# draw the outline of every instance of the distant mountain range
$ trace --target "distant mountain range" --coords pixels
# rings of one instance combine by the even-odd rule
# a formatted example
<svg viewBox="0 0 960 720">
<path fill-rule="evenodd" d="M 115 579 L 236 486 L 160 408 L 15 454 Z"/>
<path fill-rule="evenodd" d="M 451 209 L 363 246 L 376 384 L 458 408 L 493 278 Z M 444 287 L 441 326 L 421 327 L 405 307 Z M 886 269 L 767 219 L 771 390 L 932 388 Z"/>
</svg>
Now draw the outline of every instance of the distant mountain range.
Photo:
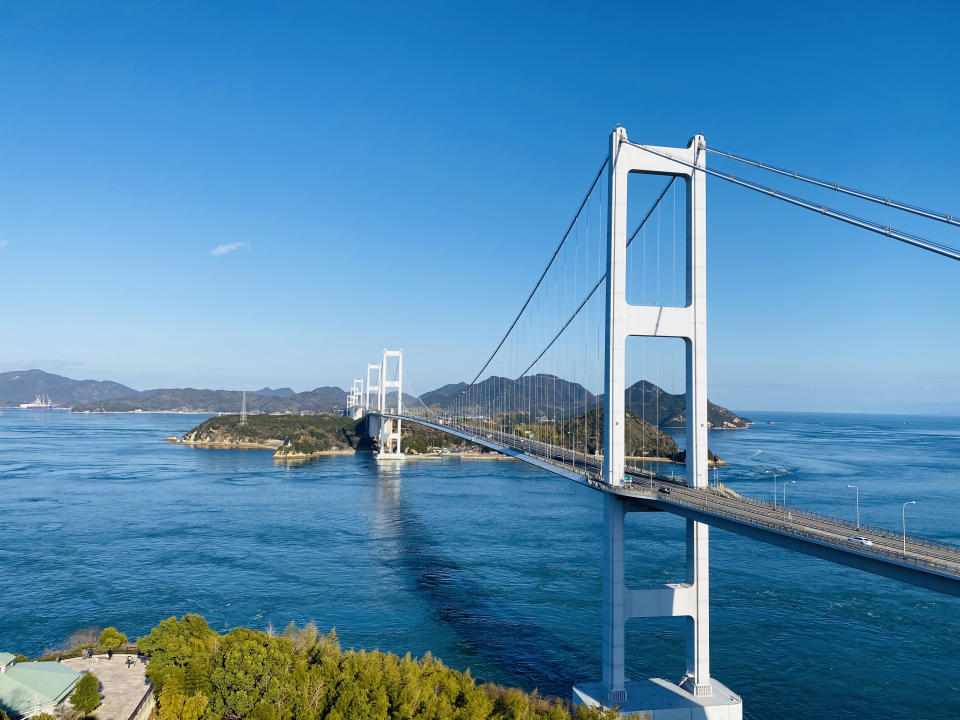
<svg viewBox="0 0 960 720">
<path fill-rule="evenodd" d="M 156 390 L 130 397 L 119 397 L 77 404 L 72 407 L 73 412 L 158 412 L 239 413 L 242 401 L 242 391 L 211 390 L 186 388 Z M 248 412 L 276 413 L 309 411 L 314 412 L 333 412 L 345 408 L 346 392 L 337 387 L 320 387 L 311 391 L 279 396 L 246 392 L 246 405 Z"/>
<path fill-rule="evenodd" d="M 149 411 L 237 412 L 241 403 L 241 391 L 212 390 L 186 388 L 137 390 L 113 381 L 77 380 L 34 369 L 0 373 L 0 406 L 13 407 L 32 400 L 40 393 L 48 394 L 55 406 L 69 407 L 75 411 L 106 411 L 119 412 L 139 410 Z M 311 410 L 316 412 L 343 409 L 346 401 L 346 392 L 338 387 L 320 387 L 308 392 L 296 393 L 290 388 L 267 388 L 247 392 L 247 406 L 250 411 L 273 412 Z"/>
<path fill-rule="evenodd" d="M 138 391 L 117 382 L 89 380 L 75 380 L 35 369 L 29 370 L 0 373 L 0 405 L 8 407 L 32 401 L 39 394 L 44 393 L 50 396 L 55 405 L 67 407 L 80 403 L 120 397 L 138 395 Z"/>
<path fill-rule="evenodd" d="M 629 387 L 626 392 L 626 409 L 641 419 L 662 428 L 683 428 L 686 423 L 686 394 L 671 394 L 644 379 Z M 740 416 L 725 408 L 708 401 L 707 415 L 708 427 L 715 429 L 741 429 L 747 427 L 752 421 Z"/>
<path fill-rule="evenodd" d="M 243 391 L 182 388 L 155 389 L 140 391 L 112 381 L 76 380 L 36 370 L 0 373 L 0 405 L 9 407 L 33 400 L 38 394 L 46 393 L 58 407 L 69 407 L 75 412 L 165 412 L 238 413 Z M 583 386 L 546 373 L 525 377 L 516 382 L 504 377 L 490 377 L 470 387 L 467 383 L 448 384 L 417 397 L 403 394 L 406 407 L 426 406 L 445 409 L 461 397 L 465 409 L 475 408 L 491 397 L 500 398 L 500 411 L 530 416 L 534 419 L 565 420 L 588 413 L 602 406 L 604 396 L 591 393 Z M 335 412 L 345 408 L 347 392 L 339 387 L 326 386 L 298 393 L 287 387 L 274 389 L 268 387 L 245 393 L 248 412 L 276 413 Z M 682 427 L 686 422 L 685 395 L 671 395 L 649 381 L 639 381 L 626 390 L 626 408 L 638 418 L 662 428 Z M 741 428 L 749 426 L 749 420 L 713 403 L 708 403 L 708 423 L 712 428 Z M 387 393 L 387 407 L 396 407 L 396 393 Z"/>
<path fill-rule="evenodd" d="M 447 408 L 459 399 L 463 410 L 485 406 L 491 398 L 498 398 L 501 412 L 529 414 L 535 419 L 559 419 L 583 414 L 597 407 L 597 398 L 583 386 L 549 374 L 538 374 L 524 377 L 517 381 L 499 376 L 489 377 L 471 386 L 466 383 L 449 384 L 421 396 L 420 400 L 430 408 Z"/>
<path fill-rule="evenodd" d="M 265 387 L 259 390 L 252 391 L 251 394 L 259 395 L 269 397 L 288 397 L 296 394 L 295 391 L 288 387 L 273 389 Z"/>
<path fill-rule="evenodd" d="M 448 384 L 421 396 L 422 402 L 432 408 L 447 408 L 459 399 L 465 409 L 480 407 L 489 397 L 500 398 L 501 412 L 530 414 L 535 419 L 551 419 L 562 420 L 583 415 L 603 405 L 603 395 L 594 395 L 583 386 L 549 374 L 539 374 L 525 377 L 517 382 L 505 377 L 490 377 L 470 387 L 465 383 Z M 644 379 L 626 389 L 626 409 L 641 419 L 661 428 L 680 428 L 686 424 L 685 395 L 669 393 Z M 737 429 L 747 428 L 751 421 L 713 403 L 708 401 L 708 423 L 710 428 Z"/>
</svg>

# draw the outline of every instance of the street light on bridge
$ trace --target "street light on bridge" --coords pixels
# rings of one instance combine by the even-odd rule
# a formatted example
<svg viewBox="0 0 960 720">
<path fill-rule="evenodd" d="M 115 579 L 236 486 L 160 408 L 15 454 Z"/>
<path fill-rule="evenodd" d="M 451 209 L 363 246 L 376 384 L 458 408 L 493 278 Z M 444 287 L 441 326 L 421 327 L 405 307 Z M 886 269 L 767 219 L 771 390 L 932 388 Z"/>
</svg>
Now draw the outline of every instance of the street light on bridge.
<svg viewBox="0 0 960 720">
<path fill-rule="evenodd" d="M 786 500 L 786 490 L 788 484 L 796 484 L 797 480 L 790 480 L 788 481 L 784 481 L 783 486 L 783 504 L 786 509 Z"/>
<path fill-rule="evenodd" d="M 856 489 L 856 519 L 857 529 L 861 528 L 860 527 L 859 498 L 859 491 L 858 486 L 849 484 L 847 486 L 848 489 Z"/>
<path fill-rule="evenodd" d="M 911 504 L 916 504 L 916 500 L 911 500 L 903 503 L 902 510 L 902 517 L 903 539 L 903 553 L 906 557 L 906 538 L 905 515 L 905 509 L 906 505 Z"/>
</svg>

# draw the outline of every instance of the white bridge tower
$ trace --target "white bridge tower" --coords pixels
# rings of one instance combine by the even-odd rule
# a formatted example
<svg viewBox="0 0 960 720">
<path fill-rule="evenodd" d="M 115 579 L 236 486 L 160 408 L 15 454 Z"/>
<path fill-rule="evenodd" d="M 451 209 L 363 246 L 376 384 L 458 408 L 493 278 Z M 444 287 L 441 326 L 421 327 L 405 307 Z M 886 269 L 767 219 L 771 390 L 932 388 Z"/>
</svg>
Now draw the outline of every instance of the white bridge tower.
<svg viewBox="0 0 960 720">
<path fill-rule="evenodd" d="M 402 414 L 403 389 L 402 385 L 403 371 L 403 350 L 383 350 L 378 379 L 378 410 L 381 414 L 379 440 L 380 451 L 376 456 L 378 460 L 401 460 L 405 459 L 401 446 L 401 420 L 397 418 L 391 418 L 383 417 L 382 413 L 387 412 L 397 415 Z M 396 408 L 386 408 L 387 392 L 391 389 L 395 389 L 397 393 Z M 391 381 L 388 364 L 391 358 L 396 358 L 396 378 Z"/>
<path fill-rule="evenodd" d="M 362 378 L 353 379 L 352 387 L 348 394 L 346 404 L 346 415 L 358 420 L 362 418 L 364 413 L 364 382 Z"/>
<path fill-rule="evenodd" d="M 380 384 L 382 372 L 382 365 L 379 364 L 369 363 L 367 369 L 366 388 L 365 392 L 364 405 L 365 411 L 368 413 L 373 409 L 379 412 L 383 412 L 379 404 L 380 392 Z M 376 396 L 378 404 L 375 409 L 371 407 L 370 398 L 372 392 L 376 392 Z M 373 381 L 372 374 L 376 376 L 376 382 Z"/>
<path fill-rule="evenodd" d="M 652 152 L 628 141 L 625 129 L 617 127 L 611 135 L 609 167 L 604 443 L 604 482 L 615 489 L 623 485 L 625 469 L 625 435 L 626 343 L 629 336 L 683 338 L 686 352 L 686 483 L 694 488 L 707 488 L 706 255 L 705 172 L 705 145 L 703 137 L 697 134 L 684 149 L 648 146 Z M 629 587 L 625 581 L 624 523 L 626 512 L 642 509 L 616 493 L 605 493 L 604 504 L 602 681 L 598 683 L 585 683 L 574 687 L 574 703 L 620 707 L 622 712 L 649 718 L 702 718 L 706 720 L 741 720 L 741 699 L 711 677 L 709 662 L 709 576 L 708 525 L 686 520 L 686 581 L 657 587 Z M 627 181 L 630 173 L 674 176 L 686 182 L 686 298 L 684 307 L 631 305 L 627 301 Z M 625 681 L 625 627 L 627 620 L 653 617 L 681 617 L 686 621 L 686 672 L 677 684 L 656 678 L 640 682 Z"/>
</svg>

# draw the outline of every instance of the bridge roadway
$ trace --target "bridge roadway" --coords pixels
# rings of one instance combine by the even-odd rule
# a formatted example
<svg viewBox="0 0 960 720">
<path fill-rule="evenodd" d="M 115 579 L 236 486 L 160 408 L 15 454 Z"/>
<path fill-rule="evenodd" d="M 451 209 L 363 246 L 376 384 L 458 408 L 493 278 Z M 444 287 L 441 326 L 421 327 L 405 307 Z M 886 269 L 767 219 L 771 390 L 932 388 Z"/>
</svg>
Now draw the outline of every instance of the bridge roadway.
<svg viewBox="0 0 960 720">
<path fill-rule="evenodd" d="M 689 487 L 680 479 L 657 474 L 628 463 L 624 486 L 616 487 L 602 482 L 603 456 L 589 455 L 494 430 L 485 430 L 446 418 L 426 418 L 404 414 L 383 413 L 385 417 L 399 418 L 454 435 L 601 491 L 619 495 L 630 500 L 634 510 L 668 512 L 757 540 L 936 591 L 960 597 L 960 548 L 907 535 L 905 550 L 903 534 L 894 531 L 852 523 L 848 521 L 740 495 L 727 489 Z M 873 545 L 864 545 L 850 540 L 857 537 L 866 538 Z"/>
</svg>

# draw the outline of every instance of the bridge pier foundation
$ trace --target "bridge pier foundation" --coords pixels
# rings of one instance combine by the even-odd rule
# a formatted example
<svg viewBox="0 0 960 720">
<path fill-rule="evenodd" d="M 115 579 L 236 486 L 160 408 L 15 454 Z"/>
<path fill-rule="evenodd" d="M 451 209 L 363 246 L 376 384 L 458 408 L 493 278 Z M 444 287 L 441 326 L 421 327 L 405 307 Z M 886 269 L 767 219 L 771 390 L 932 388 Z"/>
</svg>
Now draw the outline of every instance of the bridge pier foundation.
<svg viewBox="0 0 960 720">
<path fill-rule="evenodd" d="M 710 694 L 705 696 L 695 696 L 683 688 L 661 678 L 652 678 L 640 681 L 626 681 L 624 689 L 625 699 L 616 704 L 623 717 L 641 718 L 645 720 L 742 720 L 742 701 L 738 696 L 716 680 L 710 679 Z M 604 690 L 602 683 L 583 683 L 573 687 L 573 704 L 591 707 L 609 707 L 609 703 L 602 701 Z"/>
</svg>

